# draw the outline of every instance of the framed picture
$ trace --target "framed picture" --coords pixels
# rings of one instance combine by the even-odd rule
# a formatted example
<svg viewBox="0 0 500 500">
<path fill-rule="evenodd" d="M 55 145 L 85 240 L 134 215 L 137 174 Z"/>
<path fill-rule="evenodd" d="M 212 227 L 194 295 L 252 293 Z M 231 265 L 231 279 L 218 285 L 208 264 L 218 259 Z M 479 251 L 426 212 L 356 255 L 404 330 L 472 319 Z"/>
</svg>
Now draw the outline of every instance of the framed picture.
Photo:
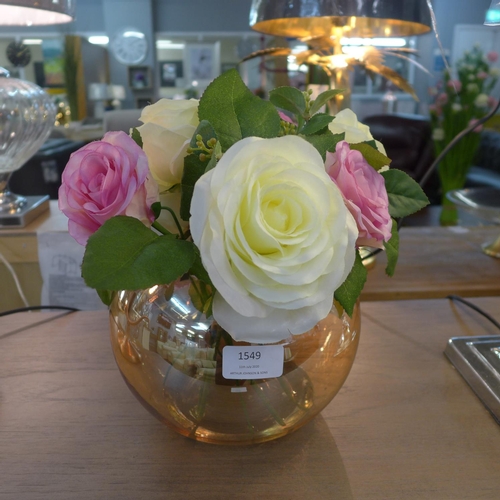
<svg viewBox="0 0 500 500">
<path fill-rule="evenodd" d="M 53 39 L 47 39 L 43 41 L 42 46 L 43 61 L 44 81 L 44 87 L 57 88 L 64 88 L 64 43 L 63 38 L 55 38 Z"/>
<path fill-rule="evenodd" d="M 183 61 L 159 61 L 160 87 L 177 87 L 176 83 L 178 78 L 183 78 Z"/>
<path fill-rule="evenodd" d="M 219 74 L 220 64 L 220 42 L 212 44 L 190 44 L 186 46 L 185 54 L 186 64 L 186 74 L 188 86 L 196 86 L 196 84 L 202 86 L 206 85 Z"/>
<path fill-rule="evenodd" d="M 128 68 L 129 86 L 133 89 L 148 89 L 152 88 L 151 71 L 149 67 L 145 66 L 131 66 Z"/>
</svg>

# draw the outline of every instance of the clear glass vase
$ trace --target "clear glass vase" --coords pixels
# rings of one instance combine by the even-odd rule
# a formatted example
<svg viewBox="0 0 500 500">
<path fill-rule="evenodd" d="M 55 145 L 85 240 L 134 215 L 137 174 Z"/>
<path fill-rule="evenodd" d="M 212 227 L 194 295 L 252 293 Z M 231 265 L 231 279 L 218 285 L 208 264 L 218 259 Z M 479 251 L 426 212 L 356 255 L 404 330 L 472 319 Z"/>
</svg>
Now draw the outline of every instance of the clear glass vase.
<svg viewBox="0 0 500 500">
<path fill-rule="evenodd" d="M 344 313 L 340 318 L 335 308 L 311 330 L 301 335 L 292 335 L 282 342 L 284 355 L 283 374 L 275 378 L 247 380 L 227 379 L 223 377 L 222 364 L 223 348 L 228 345 L 246 346 L 257 345 L 234 341 L 218 324 L 195 309 L 189 295 L 190 280 L 180 280 L 168 286 L 156 286 L 148 290 L 117 293 L 110 308 L 111 343 L 117 364 L 129 388 L 142 404 L 157 418 L 181 434 L 196 440 L 220 444 L 246 444 L 263 442 L 283 436 L 301 427 L 321 411 L 340 390 L 352 366 L 358 345 L 360 330 L 360 312 L 358 303 L 351 319 Z"/>
</svg>

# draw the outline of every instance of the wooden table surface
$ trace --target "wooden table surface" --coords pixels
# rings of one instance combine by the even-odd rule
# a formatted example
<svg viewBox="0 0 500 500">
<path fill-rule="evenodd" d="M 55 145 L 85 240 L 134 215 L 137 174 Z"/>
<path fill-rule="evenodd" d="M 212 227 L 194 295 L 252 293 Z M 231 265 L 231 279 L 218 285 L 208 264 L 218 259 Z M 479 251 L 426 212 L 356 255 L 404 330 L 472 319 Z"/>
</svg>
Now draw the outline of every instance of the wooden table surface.
<svg viewBox="0 0 500 500">
<path fill-rule="evenodd" d="M 442 353 L 450 336 L 497 334 L 498 330 L 473 310 L 442 300 L 371 302 L 362 304 L 362 330 L 359 350 L 354 366 L 341 392 L 319 416 L 292 435 L 257 446 L 227 447 L 194 442 L 177 434 L 158 422 L 136 401 L 121 378 L 111 355 L 106 312 L 19 314 L 0 318 L 0 500 L 136 499 L 230 500 L 415 499 L 498 499 L 500 495 L 500 427 Z M 500 297 L 472 299 L 499 319 Z"/>
<path fill-rule="evenodd" d="M 368 278 L 361 297 L 363 301 L 372 300 L 390 300 L 432 298 L 442 298 L 452 294 L 468 297 L 500 295 L 500 260 L 486 255 L 481 251 L 481 244 L 495 240 L 500 234 L 500 228 L 496 226 L 473 227 L 459 226 L 450 228 L 444 227 L 403 227 L 400 232 L 400 246 L 399 261 L 394 276 L 390 278 L 385 275 L 386 257 L 384 253 L 378 254 L 376 264 L 368 273 Z"/>
<path fill-rule="evenodd" d="M 378 254 L 376 265 L 370 272 L 362 296 L 362 301 L 431 298 L 441 298 L 451 294 L 458 294 L 467 297 L 500 295 L 500 259 L 495 259 L 482 253 L 481 243 L 494 240 L 500 233 L 500 228 L 493 226 L 476 227 L 472 226 L 462 226 L 451 228 L 426 226 L 428 227 L 402 227 L 400 234 L 400 256 L 395 276 L 389 279 L 385 274 L 386 257 L 384 253 Z M 42 280 L 39 265 L 37 235 L 46 231 L 67 231 L 67 218 L 57 209 L 57 201 L 51 199 L 49 212 L 45 213 L 26 227 L 21 229 L 3 228 L 0 232 L 0 251 L 16 270 L 30 305 L 39 305 L 42 285 Z M 0 312 L 24 305 L 15 289 L 14 282 L 4 265 L 0 261 Z"/>
<path fill-rule="evenodd" d="M 58 208 L 56 200 L 49 200 L 49 210 L 42 214 L 24 228 L 0 228 L 0 252 L 12 266 L 17 274 L 24 293 L 30 305 L 39 305 L 41 300 L 42 279 L 40 270 L 38 252 L 38 234 L 45 232 L 68 232 L 68 220 Z M 24 306 L 15 287 L 15 282 L 5 266 L 0 261 L 0 312 L 15 308 Z"/>
</svg>

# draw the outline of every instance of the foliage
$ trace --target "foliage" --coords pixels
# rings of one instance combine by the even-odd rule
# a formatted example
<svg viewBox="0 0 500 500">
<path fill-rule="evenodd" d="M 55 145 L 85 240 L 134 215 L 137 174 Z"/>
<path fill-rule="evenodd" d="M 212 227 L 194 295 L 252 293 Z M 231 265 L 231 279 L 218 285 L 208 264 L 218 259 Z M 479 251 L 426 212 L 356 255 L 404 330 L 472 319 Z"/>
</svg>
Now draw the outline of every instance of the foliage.
<svg viewBox="0 0 500 500">
<path fill-rule="evenodd" d="M 462 58 L 457 61 L 456 67 L 452 72 L 445 70 L 443 76 L 443 80 L 435 87 L 428 90 L 434 100 L 429 107 L 431 119 L 433 138 L 436 156 L 448 145 L 455 136 L 485 114 L 497 104 L 490 94 L 497 81 L 498 75 L 498 70 L 490 67 L 490 63 L 494 62 L 498 57 L 496 53 L 484 54 L 479 46 L 474 46 L 471 51 L 465 52 Z M 465 183 L 467 173 L 473 162 L 480 140 L 480 126 L 472 132 L 467 135 L 455 146 L 449 151 L 439 165 L 439 174 L 443 195 L 443 202 L 447 204 L 446 193 L 451 190 L 462 188 Z"/>
</svg>

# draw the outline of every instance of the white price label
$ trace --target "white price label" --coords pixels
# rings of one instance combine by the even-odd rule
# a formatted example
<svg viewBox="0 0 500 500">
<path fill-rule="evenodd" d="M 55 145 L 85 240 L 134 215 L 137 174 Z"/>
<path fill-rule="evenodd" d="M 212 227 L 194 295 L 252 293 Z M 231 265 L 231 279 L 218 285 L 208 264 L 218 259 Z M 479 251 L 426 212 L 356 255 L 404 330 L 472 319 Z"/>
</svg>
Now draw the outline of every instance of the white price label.
<svg viewBox="0 0 500 500">
<path fill-rule="evenodd" d="M 264 345 L 262 346 L 224 346 L 222 356 L 222 374 L 225 379 L 259 379 L 279 377 L 283 374 L 284 354 L 284 350 L 282 345 Z"/>
</svg>

